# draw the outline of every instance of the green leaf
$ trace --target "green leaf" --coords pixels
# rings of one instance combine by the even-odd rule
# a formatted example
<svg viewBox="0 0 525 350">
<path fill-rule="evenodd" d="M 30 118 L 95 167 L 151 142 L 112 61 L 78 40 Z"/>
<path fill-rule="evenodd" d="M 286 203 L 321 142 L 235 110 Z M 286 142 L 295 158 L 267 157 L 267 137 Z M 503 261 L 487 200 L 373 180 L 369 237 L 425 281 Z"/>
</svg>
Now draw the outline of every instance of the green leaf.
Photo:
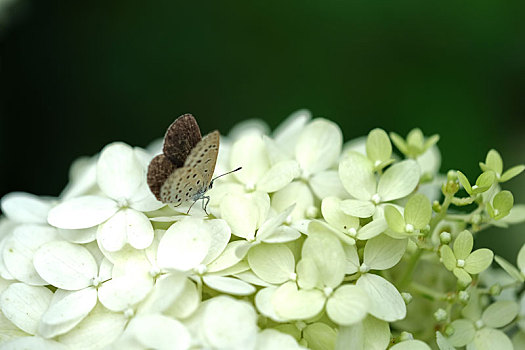
<svg viewBox="0 0 525 350">
<path fill-rule="evenodd" d="M 471 252 L 473 247 L 473 235 L 467 230 L 463 230 L 457 237 L 455 241 L 453 246 L 454 254 L 457 259 L 463 259 L 463 260 L 467 258 Z"/>
<path fill-rule="evenodd" d="M 483 271 L 489 267 L 492 262 L 494 254 L 491 250 L 484 248 L 473 251 L 466 259 L 464 268 L 468 273 L 473 274 L 477 274 Z"/>
<path fill-rule="evenodd" d="M 505 182 L 509 180 L 518 175 L 525 170 L 525 165 L 518 165 L 509 169 L 503 173 L 500 179 L 500 182 Z"/>
<path fill-rule="evenodd" d="M 509 324 L 518 314 L 519 310 L 519 306 L 516 302 L 508 300 L 500 300 L 502 301 L 497 301 L 486 308 L 482 315 L 482 319 L 486 326 L 493 328 L 500 328 L 505 326 Z"/>
<path fill-rule="evenodd" d="M 347 326 L 361 321 L 367 315 L 369 307 L 369 299 L 366 293 L 360 288 L 354 285 L 347 284 L 339 287 L 335 291 L 329 298 L 326 305 L 326 310 L 330 319 L 339 325 Z"/>
<path fill-rule="evenodd" d="M 430 202 L 426 196 L 420 193 L 416 193 L 410 198 L 406 204 L 404 214 L 405 222 L 414 226 L 415 229 L 423 229 L 430 221 L 432 213 L 432 210 Z"/>
<path fill-rule="evenodd" d="M 453 273 L 458 279 L 458 280 L 461 286 L 466 286 L 471 283 L 472 279 L 472 277 L 462 268 L 454 268 Z"/>
<path fill-rule="evenodd" d="M 483 173 L 477 178 L 475 187 L 472 187 L 472 193 L 475 194 L 482 193 L 488 190 L 494 183 L 496 179 L 495 173 L 492 171 L 488 171 Z"/>
<path fill-rule="evenodd" d="M 456 266 L 456 261 L 457 261 L 451 248 L 447 245 L 443 245 L 440 250 L 442 262 L 447 270 L 452 271 Z"/>
<path fill-rule="evenodd" d="M 404 233 L 405 231 L 405 222 L 403 217 L 399 211 L 393 206 L 392 205 L 388 205 L 384 208 L 384 212 L 385 218 L 389 227 L 394 231 L 398 233 Z"/>
<path fill-rule="evenodd" d="M 464 319 L 459 319 L 454 321 L 449 325 L 454 328 L 454 333 L 447 339 L 452 345 L 456 347 L 460 347 L 464 346 L 469 343 L 473 341 L 476 332 L 474 326 L 472 322 Z"/>
<path fill-rule="evenodd" d="M 503 163 L 502 159 L 500 155 L 495 149 L 491 149 L 487 154 L 485 164 L 487 168 L 493 171 L 497 174 L 501 175 L 503 171 Z"/>
<path fill-rule="evenodd" d="M 366 152 L 369 159 L 373 162 L 375 167 L 384 161 L 389 160 L 392 153 L 392 148 L 389 137 L 383 129 L 377 128 L 371 131 L 368 135 L 366 143 Z"/>
<path fill-rule="evenodd" d="M 494 259 L 511 277 L 517 281 L 521 282 L 525 282 L 525 279 L 518 269 L 502 257 L 495 255 Z"/>
<path fill-rule="evenodd" d="M 459 182 L 460 182 L 469 195 L 472 195 L 472 188 L 467 178 L 462 172 L 458 170 L 457 173 Z"/>
<path fill-rule="evenodd" d="M 390 137 L 395 146 L 405 155 L 408 155 L 408 147 L 405 141 L 401 136 L 394 132 L 390 132 Z"/>
</svg>

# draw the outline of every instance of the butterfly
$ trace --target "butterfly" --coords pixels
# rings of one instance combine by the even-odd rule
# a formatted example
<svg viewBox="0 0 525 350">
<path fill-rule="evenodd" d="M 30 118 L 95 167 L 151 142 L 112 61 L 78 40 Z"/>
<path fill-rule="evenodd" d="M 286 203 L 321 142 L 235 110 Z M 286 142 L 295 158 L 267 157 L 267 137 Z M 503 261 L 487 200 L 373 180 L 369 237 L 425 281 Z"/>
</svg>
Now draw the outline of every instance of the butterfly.
<svg viewBox="0 0 525 350">
<path fill-rule="evenodd" d="M 199 127 L 194 117 L 190 114 L 184 114 L 177 118 L 168 128 L 164 137 L 163 152 L 152 159 L 148 167 L 147 176 L 147 182 L 151 191 L 160 202 L 172 204 L 178 206 L 186 202 L 193 201 L 188 212 L 196 201 L 203 199 L 203 210 L 207 213 L 206 208 L 211 198 L 205 195 L 206 191 L 212 188 L 214 179 L 241 169 L 241 167 L 212 179 L 218 155 L 220 133 L 216 130 L 202 137 Z"/>
</svg>

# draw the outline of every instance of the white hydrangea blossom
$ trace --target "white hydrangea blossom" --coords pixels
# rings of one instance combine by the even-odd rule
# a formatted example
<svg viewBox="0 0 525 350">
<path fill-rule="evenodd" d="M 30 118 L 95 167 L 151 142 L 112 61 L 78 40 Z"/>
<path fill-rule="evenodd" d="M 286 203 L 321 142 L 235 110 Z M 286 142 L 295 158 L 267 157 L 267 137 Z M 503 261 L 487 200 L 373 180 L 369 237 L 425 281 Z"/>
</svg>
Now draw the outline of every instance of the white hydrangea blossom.
<svg viewBox="0 0 525 350">
<path fill-rule="evenodd" d="M 479 231 L 493 225 L 505 227 L 525 220 L 525 205 L 515 205 L 512 193 L 501 189 L 502 183 L 519 174 L 525 167 L 518 165 L 504 171 L 500 154 L 491 149 L 473 186 L 459 170 L 439 175 L 440 156 L 435 135 L 427 138 L 416 128 L 406 138 L 378 129 L 343 145 L 343 133 L 335 123 L 302 110 L 293 114 L 271 134 L 265 122 L 252 120 L 240 124 L 222 139 L 215 174 L 242 166 L 242 170 L 218 180 L 210 191 L 209 216 L 196 204 L 187 215 L 188 206 L 174 207 L 157 201 L 146 184 L 147 164 L 160 149 L 161 142 L 154 142 L 145 150 L 117 142 L 108 145 L 96 156 L 75 160 L 70 171 L 70 181 L 57 199 L 18 192 L 8 194 L 1 200 L 0 235 L 0 347 L 4 349 L 291 349 L 449 349 L 519 348 L 525 344 L 525 294 L 518 295 L 525 280 L 525 245 L 517 259 L 517 266 L 496 255 L 495 260 L 504 270 L 486 270 L 493 260 L 493 252 L 485 248 L 473 250 L 473 241 Z M 453 208 L 475 203 L 477 208 L 470 212 L 457 212 Z M 400 154 L 393 154 L 393 142 Z"/>
</svg>

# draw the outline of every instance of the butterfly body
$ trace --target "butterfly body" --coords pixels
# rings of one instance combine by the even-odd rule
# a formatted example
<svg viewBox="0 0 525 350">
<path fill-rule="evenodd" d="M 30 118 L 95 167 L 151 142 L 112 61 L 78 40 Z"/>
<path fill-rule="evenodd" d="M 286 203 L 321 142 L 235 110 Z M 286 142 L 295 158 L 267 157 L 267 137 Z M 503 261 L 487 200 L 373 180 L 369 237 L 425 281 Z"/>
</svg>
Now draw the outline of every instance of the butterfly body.
<svg viewBox="0 0 525 350">
<path fill-rule="evenodd" d="M 205 194 L 212 184 L 212 178 L 218 155 L 220 135 L 218 131 L 214 131 L 201 138 L 200 130 L 194 117 L 190 114 L 185 114 L 176 119 L 169 127 L 164 138 L 163 153 L 156 156 L 151 162 L 148 168 L 147 182 L 152 192 L 159 201 L 172 204 L 178 206 L 184 203 L 201 199 L 209 199 Z"/>
</svg>

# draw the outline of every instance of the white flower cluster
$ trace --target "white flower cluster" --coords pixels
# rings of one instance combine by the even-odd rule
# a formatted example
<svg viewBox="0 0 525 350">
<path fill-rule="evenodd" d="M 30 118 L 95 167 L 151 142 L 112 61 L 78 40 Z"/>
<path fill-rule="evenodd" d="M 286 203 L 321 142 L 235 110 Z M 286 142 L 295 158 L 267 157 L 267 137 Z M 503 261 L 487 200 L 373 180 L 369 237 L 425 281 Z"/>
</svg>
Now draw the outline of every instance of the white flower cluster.
<svg viewBox="0 0 525 350">
<path fill-rule="evenodd" d="M 416 128 L 405 139 L 376 128 L 366 137 L 344 144 L 341 129 L 334 123 L 323 118 L 313 119 L 304 109 L 290 116 L 272 135 L 262 122 L 252 121 L 241 124 L 221 140 L 216 175 L 241 166 L 242 170 L 220 179 L 208 193 L 211 198 L 206 213 L 196 204 L 187 215 L 190 203 L 177 208 L 157 201 L 146 184 L 148 162 L 161 150 L 157 141 L 147 151 L 118 142 L 106 146 L 98 156 L 76 160 L 71 169 L 69 184 L 57 199 L 17 192 L 6 195 L 1 201 L 0 242 L 0 349 L 8 349 L 370 349 L 427 349 L 437 346 L 442 350 L 465 346 L 469 349 L 513 349 L 511 341 L 504 331 L 519 328 L 513 341 L 520 346 L 525 344 L 525 297 L 519 306 L 516 292 L 525 280 L 525 249 L 521 250 L 517 268 L 500 257 L 495 258 L 504 270 L 478 275 L 492 264 L 493 254 L 489 249 L 473 250 L 473 235 L 491 225 L 505 226 L 525 220 L 525 207 L 513 204 L 513 196 L 498 185 L 523 171 L 520 165 L 504 173 L 498 152 L 490 151 L 475 186 L 460 172 L 451 171 L 446 177 L 438 174 L 440 159 L 436 136 L 427 138 Z M 448 207 L 477 204 L 473 212 L 455 212 Z M 392 153 L 391 139 L 404 157 Z M 462 186 L 468 196 L 456 197 Z"/>
</svg>

